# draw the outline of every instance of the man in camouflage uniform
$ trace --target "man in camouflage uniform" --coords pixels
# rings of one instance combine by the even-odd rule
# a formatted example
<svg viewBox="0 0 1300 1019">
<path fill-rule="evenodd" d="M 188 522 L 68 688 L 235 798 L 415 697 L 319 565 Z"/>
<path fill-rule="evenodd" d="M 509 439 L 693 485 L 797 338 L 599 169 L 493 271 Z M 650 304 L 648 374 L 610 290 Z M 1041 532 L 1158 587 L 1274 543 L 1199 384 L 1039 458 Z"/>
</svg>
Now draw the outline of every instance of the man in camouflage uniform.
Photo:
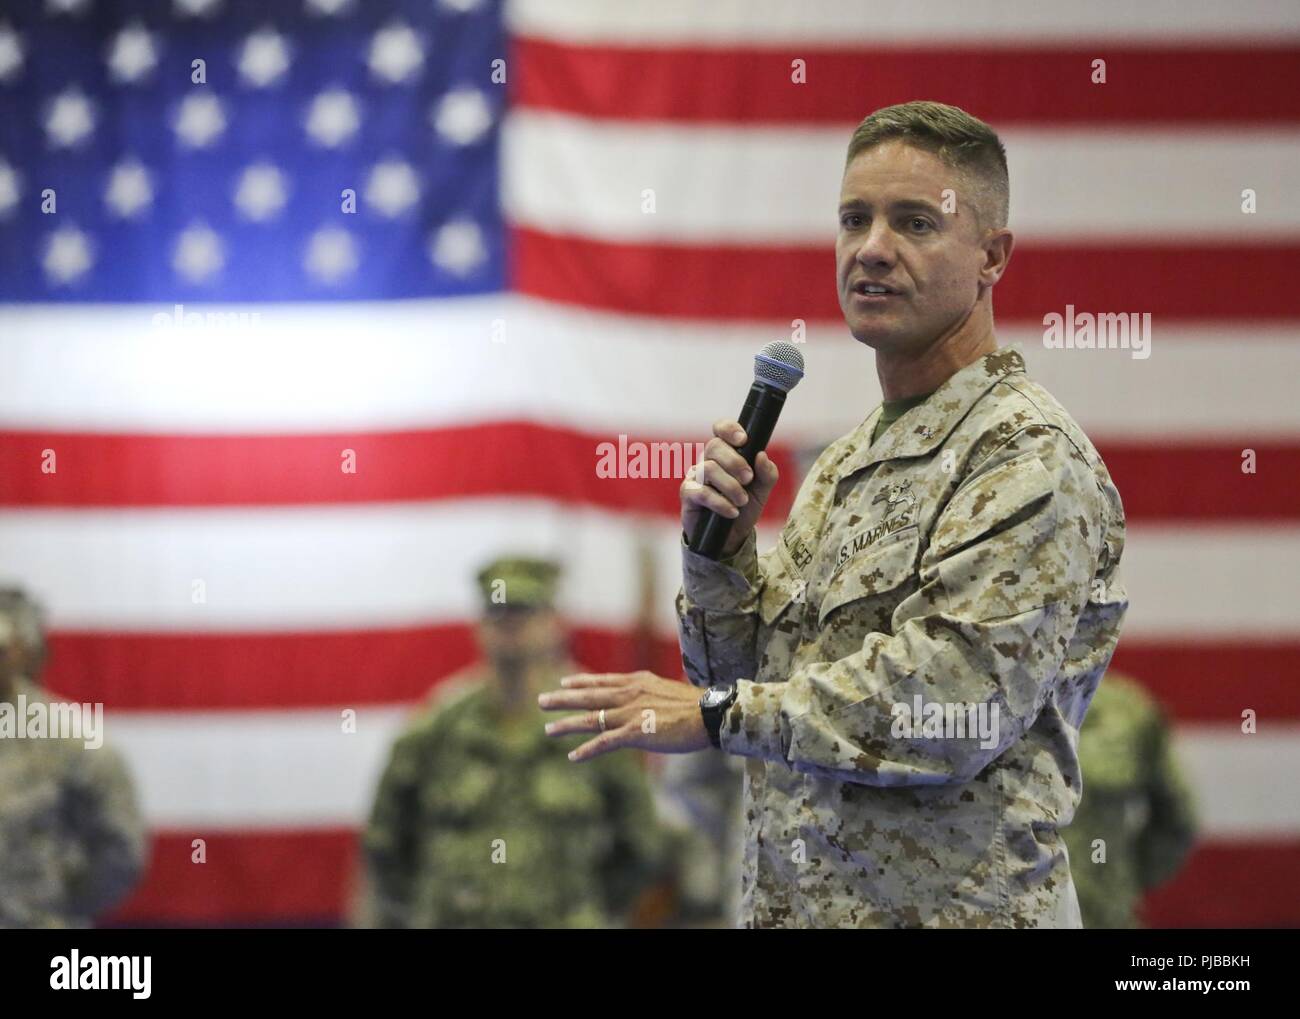
<svg viewBox="0 0 1300 1019">
<path fill-rule="evenodd" d="M 1086 928 L 1138 928 L 1137 907 L 1144 892 L 1170 879 L 1177 872 L 1194 844 L 1197 824 L 1193 799 L 1173 752 L 1168 725 L 1159 706 L 1135 680 L 1112 671 L 1108 672 L 1094 697 L 1080 735 L 1079 758 L 1083 776 L 1082 800 L 1071 824 L 1063 831 Z"/>
<path fill-rule="evenodd" d="M 635 757 L 610 758 L 595 770 L 578 772 L 566 763 L 565 748 L 546 738 L 536 693 L 576 667 L 565 656 L 564 633 L 552 603 L 558 570 L 553 562 L 508 557 L 488 565 L 478 577 L 486 611 L 478 633 L 487 664 L 450 680 L 439 698 L 416 717 L 397 740 L 382 778 L 364 841 L 374 922 L 385 927 L 602 927 L 618 924 L 646 886 L 663 875 L 665 847 L 642 766 Z"/>
<path fill-rule="evenodd" d="M 753 529 L 778 475 L 765 453 L 750 467 L 737 451 L 745 437 L 736 421 L 718 421 L 702 460 L 681 485 L 685 537 L 708 510 L 731 517 L 733 528 L 718 562 L 683 547 L 683 587 L 676 604 L 685 669 L 693 685 L 711 688 L 692 712 L 692 693 L 651 674 L 574 677 L 542 703 L 551 709 L 580 709 L 552 731 L 601 733 L 577 752 L 582 761 L 624 745 L 681 753 L 713 745 L 746 759 L 746 841 L 740 922 L 752 926 L 963 927 L 1079 927 L 1081 919 L 1060 829 L 1074 814 L 1081 784 L 1075 742 L 1089 702 L 1114 651 L 1128 602 L 1118 569 L 1126 531 L 1121 499 L 1095 447 L 1063 407 L 1026 373 L 1021 350 L 996 344 L 991 296 L 1011 257 L 1005 150 L 992 129 L 962 111 L 937 103 L 908 103 L 869 115 L 851 139 L 841 190 L 836 256 L 840 302 L 853 337 L 873 350 L 885 403 L 823 452 L 804 480 L 775 548 L 758 556 Z M 659 721 L 648 735 L 636 723 L 647 710 Z"/>
<path fill-rule="evenodd" d="M 123 899 L 140 877 L 146 858 L 145 831 L 125 762 L 106 744 L 88 746 L 85 739 L 20 736 L 0 734 L 0 927 L 48 928 L 89 926 L 94 917 Z M 35 683 L 46 658 L 41 610 L 17 589 L 0 590 L 0 702 L 17 714 L 18 704 L 56 701 Z"/>
</svg>

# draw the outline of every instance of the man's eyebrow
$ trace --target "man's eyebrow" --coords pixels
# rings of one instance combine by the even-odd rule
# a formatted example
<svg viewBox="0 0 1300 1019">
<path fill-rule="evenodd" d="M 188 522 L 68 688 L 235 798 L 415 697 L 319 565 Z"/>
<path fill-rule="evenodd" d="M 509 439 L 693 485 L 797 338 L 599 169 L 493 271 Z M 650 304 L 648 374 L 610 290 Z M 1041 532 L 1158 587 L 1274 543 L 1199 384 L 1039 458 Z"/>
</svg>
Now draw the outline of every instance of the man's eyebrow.
<svg viewBox="0 0 1300 1019">
<path fill-rule="evenodd" d="M 890 208 L 895 211 L 920 210 L 934 214 L 938 214 L 940 210 L 938 206 L 923 199 L 903 199 L 891 203 Z M 869 203 L 861 199 L 855 198 L 842 201 L 839 206 L 839 212 L 843 212 L 852 209 L 867 209 L 871 207 Z"/>
</svg>

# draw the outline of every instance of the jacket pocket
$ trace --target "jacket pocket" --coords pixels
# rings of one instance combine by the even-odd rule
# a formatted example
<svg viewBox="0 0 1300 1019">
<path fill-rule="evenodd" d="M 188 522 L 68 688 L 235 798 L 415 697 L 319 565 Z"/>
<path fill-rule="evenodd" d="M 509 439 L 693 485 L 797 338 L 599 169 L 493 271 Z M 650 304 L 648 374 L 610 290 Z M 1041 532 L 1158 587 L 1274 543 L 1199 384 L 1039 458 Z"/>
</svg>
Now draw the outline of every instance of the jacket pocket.
<svg viewBox="0 0 1300 1019">
<path fill-rule="evenodd" d="M 888 605 L 886 620 L 902 597 L 902 589 L 909 579 L 916 575 L 920 541 L 919 527 L 912 525 L 893 533 L 868 552 L 849 560 L 830 581 L 822 598 L 818 611 L 818 629 L 824 629 L 831 614 L 847 607 L 856 614 L 857 610 Z"/>
</svg>

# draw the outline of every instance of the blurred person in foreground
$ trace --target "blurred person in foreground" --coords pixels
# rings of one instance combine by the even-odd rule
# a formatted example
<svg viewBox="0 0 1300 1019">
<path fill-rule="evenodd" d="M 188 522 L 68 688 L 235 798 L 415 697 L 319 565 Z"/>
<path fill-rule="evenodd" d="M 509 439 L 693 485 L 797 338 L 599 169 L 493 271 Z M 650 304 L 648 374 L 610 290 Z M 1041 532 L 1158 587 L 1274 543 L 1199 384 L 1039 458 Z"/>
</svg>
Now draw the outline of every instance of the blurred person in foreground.
<svg viewBox="0 0 1300 1019">
<path fill-rule="evenodd" d="M 1137 912 L 1143 894 L 1173 877 L 1185 861 L 1195 841 L 1197 822 L 1194 801 L 1172 746 L 1170 728 L 1158 703 L 1132 678 L 1110 670 L 1094 696 L 1079 738 L 1079 758 L 1083 776 L 1082 800 L 1072 823 L 1063 829 L 1085 928 L 1129 928 L 1141 926 Z"/>
<path fill-rule="evenodd" d="M 91 712 L 82 712 L 81 731 L 72 736 L 66 731 L 73 713 L 92 706 L 67 705 L 37 684 L 47 657 L 42 611 L 22 590 L 0 588 L 0 927 L 53 928 L 90 926 L 94 918 L 123 899 L 140 878 L 146 859 L 146 831 L 124 760 L 102 740 L 102 710 L 94 724 Z"/>
<path fill-rule="evenodd" d="M 605 927 L 623 924 L 665 873 L 667 846 L 639 758 L 621 755 L 590 771 L 574 772 L 565 755 L 569 749 L 544 736 L 537 694 L 577 667 L 567 656 L 566 634 L 554 605 L 559 566 L 545 560 L 509 556 L 492 562 L 477 575 L 484 609 L 477 635 L 485 663 L 447 681 L 397 739 L 381 780 L 363 843 L 368 921 L 380 927 Z"/>
</svg>

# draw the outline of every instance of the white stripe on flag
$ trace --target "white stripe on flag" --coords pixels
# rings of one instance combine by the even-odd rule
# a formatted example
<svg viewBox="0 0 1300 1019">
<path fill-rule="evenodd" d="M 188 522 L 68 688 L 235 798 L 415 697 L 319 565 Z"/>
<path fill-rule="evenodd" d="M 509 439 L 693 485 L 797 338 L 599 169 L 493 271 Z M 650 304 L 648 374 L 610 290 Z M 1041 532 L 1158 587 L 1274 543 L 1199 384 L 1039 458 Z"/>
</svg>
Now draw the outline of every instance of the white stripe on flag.
<svg viewBox="0 0 1300 1019">
<path fill-rule="evenodd" d="M 506 123 L 503 194 L 506 209 L 514 221 L 557 233 L 573 233 L 607 241 L 827 245 L 828 255 L 837 230 L 837 207 L 846 148 L 852 126 L 820 128 L 624 123 L 520 109 Z M 1116 130 L 1090 127 L 1083 131 L 1009 130 L 1000 133 L 1008 150 L 1011 202 L 1010 224 L 1020 240 L 1160 239 L 1219 237 L 1236 243 L 1300 233 L 1300 192 L 1292 185 L 1300 156 L 1300 134 L 1292 130 Z M 1243 215 L 1241 192 L 1247 186 L 1268 197 L 1267 214 Z M 645 189 L 654 192 L 653 214 L 645 210 Z M 959 206 L 965 198 L 953 180 Z"/>
<path fill-rule="evenodd" d="M 343 732 L 341 710 L 268 712 L 154 713 L 113 713 L 105 718 L 106 740 L 125 754 L 136 778 L 146 816 L 153 826 L 171 829 L 265 829 L 349 826 L 365 823 L 388 751 L 409 711 L 396 708 L 358 707 L 355 733 Z M 1277 795 L 1277 776 L 1300 774 L 1300 727 L 1290 725 L 1246 736 L 1230 726 L 1178 726 L 1175 744 L 1197 798 L 1205 837 L 1300 835 L 1300 797 Z"/>
<path fill-rule="evenodd" d="M 910 0 L 808 0 L 710 0 L 660 0 L 652 4 L 611 3 L 606 0 L 511 0 L 507 8 L 509 24 L 515 32 L 563 41 L 616 44 L 773 44 L 810 43 L 838 47 L 908 42 L 923 45 L 993 43 L 1001 46 L 1047 41 L 1078 43 L 1081 38 L 1165 44 L 1180 40 L 1278 40 L 1300 36 L 1300 11 L 1291 0 L 1243 0 L 1230 4 L 1176 0 L 1091 0 L 1087 3 L 1044 3 L 1040 0 Z"/>
<path fill-rule="evenodd" d="M 74 305 L 0 309 L 0 334 L 5 336 L 5 367 L 0 373 L 0 427 L 98 432 L 262 434 L 415 428 L 523 418 L 596 433 L 645 433 L 685 441 L 706 440 L 713 420 L 736 413 L 752 376 L 752 354 L 770 340 L 790 337 L 789 323 L 673 321 L 590 312 L 526 298 L 324 306 L 229 306 L 243 312 L 264 311 L 265 333 L 157 334 L 148 325 L 152 307 Z M 1111 436 L 1128 441 L 1249 436 L 1255 441 L 1300 435 L 1300 401 L 1293 399 L 1293 380 L 1300 376 L 1300 327 L 1167 325 L 1154 320 L 1150 359 L 1136 360 L 1125 350 L 1045 350 L 1040 329 L 999 328 L 1002 344 L 1021 342 L 1030 372 L 1073 414 L 1095 442 Z M 825 443 L 854 428 L 881 399 L 872 353 L 840 327 L 813 325 L 802 348 L 809 373 L 784 410 L 777 437 L 784 443 Z M 502 343 L 489 338 L 493 320 L 505 324 Z M 828 251 L 826 287 L 835 285 Z"/>
<path fill-rule="evenodd" d="M 13 511 L 0 513 L 0 539 L 6 574 L 21 577 L 53 608 L 55 627 L 68 629 L 181 632 L 328 630 L 469 620 L 477 609 L 472 577 L 482 563 L 506 550 L 555 556 L 567 565 L 561 605 L 571 618 L 594 626 L 632 627 L 638 619 L 638 590 L 633 580 L 640 539 L 651 541 L 658 583 L 655 623 L 663 633 L 675 632 L 672 595 L 680 585 L 679 528 L 674 519 L 645 521 L 629 515 L 538 500 L 465 500 L 428 503 L 398 503 L 315 508 L 125 511 Z M 1300 572 L 1300 529 L 1293 527 L 1129 525 L 1122 572 L 1132 602 L 1123 637 L 1174 639 L 1245 637 L 1287 638 L 1300 634 L 1294 579 Z M 767 520 L 759 548 L 769 547 L 781 522 Z M 194 582 L 203 581 L 204 603 L 191 600 Z"/>
</svg>

